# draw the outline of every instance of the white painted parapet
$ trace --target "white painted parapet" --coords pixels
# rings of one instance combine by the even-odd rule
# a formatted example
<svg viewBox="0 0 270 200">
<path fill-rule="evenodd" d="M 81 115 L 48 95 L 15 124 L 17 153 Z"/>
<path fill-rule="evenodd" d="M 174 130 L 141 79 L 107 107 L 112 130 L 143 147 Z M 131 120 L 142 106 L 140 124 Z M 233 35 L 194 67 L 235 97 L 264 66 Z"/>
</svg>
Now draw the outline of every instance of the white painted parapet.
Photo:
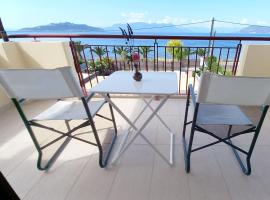
<svg viewBox="0 0 270 200">
<path fill-rule="evenodd" d="M 264 77 L 270 77 L 270 45 L 258 44 L 244 44 L 242 47 L 241 53 L 238 66 L 236 75 L 243 76 Z"/>
<path fill-rule="evenodd" d="M 0 43 L 0 69 L 29 68 L 54 68 L 66 66 L 71 66 L 75 70 L 71 49 L 70 50 L 69 42 L 51 41 L 44 41 L 40 42 L 34 41 L 32 42 L 4 42 Z M 3 90 L 0 85 L 0 109 L 8 105 L 10 101 Z"/>
</svg>

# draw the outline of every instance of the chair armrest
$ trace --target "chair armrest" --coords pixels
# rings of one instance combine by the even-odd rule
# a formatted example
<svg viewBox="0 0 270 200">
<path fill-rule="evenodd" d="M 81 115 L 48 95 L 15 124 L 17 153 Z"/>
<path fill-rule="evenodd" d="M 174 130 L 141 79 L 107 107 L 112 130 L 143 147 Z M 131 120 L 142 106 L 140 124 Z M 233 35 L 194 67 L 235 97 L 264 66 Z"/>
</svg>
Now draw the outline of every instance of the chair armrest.
<svg viewBox="0 0 270 200">
<path fill-rule="evenodd" d="M 196 103 L 196 97 L 193 86 L 192 85 L 191 83 L 188 88 L 191 96 L 194 107 L 195 107 Z"/>
</svg>

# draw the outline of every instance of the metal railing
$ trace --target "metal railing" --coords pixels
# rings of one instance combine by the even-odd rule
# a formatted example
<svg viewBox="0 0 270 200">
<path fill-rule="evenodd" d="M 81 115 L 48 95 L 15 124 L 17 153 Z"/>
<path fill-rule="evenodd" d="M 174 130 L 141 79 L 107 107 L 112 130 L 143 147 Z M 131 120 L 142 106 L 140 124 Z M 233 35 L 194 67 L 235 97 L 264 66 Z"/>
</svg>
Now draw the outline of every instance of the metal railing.
<svg viewBox="0 0 270 200">
<path fill-rule="evenodd" d="M 225 75 L 235 75 L 238 64 L 242 46 L 242 41 L 270 41 L 270 37 L 228 37 L 186 36 L 173 36 L 133 35 L 132 40 L 136 41 L 129 45 L 124 44 L 126 37 L 122 35 L 101 35 L 79 34 L 20 34 L 16 35 L 8 35 L 8 39 L 31 38 L 35 40 L 43 38 L 60 38 L 69 40 L 76 69 L 82 89 L 86 93 L 87 89 L 97 83 L 106 76 L 118 70 L 133 70 L 133 63 L 131 57 L 131 53 L 135 51 L 142 56 L 139 65 L 140 70 L 151 71 L 174 71 L 178 73 L 179 87 L 179 94 L 186 94 L 187 90 L 188 84 L 196 85 L 196 75 L 204 71 L 209 71 Z M 188 41 L 201 41 L 206 45 L 197 45 L 169 46 L 165 45 L 168 40 L 177 40 Z M 215 46 L 208 46 L 208 40 L 212 40 Z M 146 40 L 148 44 L 144 44 Z M 92 41 L 87 41 L 88 38 Z"/>
</svg>

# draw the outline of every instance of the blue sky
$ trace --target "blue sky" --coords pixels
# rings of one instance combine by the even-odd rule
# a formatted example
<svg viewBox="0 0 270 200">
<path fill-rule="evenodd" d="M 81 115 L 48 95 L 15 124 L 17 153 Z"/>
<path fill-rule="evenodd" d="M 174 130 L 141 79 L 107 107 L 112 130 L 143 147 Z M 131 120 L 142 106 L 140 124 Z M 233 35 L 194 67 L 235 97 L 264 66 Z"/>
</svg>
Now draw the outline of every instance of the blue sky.
<svg viewBox="0 0 270 200">
<path fill-rule="evenodd" d="M 263 25 L 270 25 L 270 14 L 269 10 L 270 4 L 270 0 L 226 0 L 222 1 L 214 0 L 190 0 L 186 1 L 176 0 L 138 0 L 134 1 L 130 0 L 24 0 L 4 0 L 0 4 L 0 16 L 7 30 L 8 29 L 14 29 L 39 25 L 46 24 L 53 22 L 63 22 L 84 23 L 92 26 L 105 27 L 116 23 L 137 22 L 145 22 L 170 23 L 177 24 L 208 20 L 214 17 L 220 20 L 224 20 Z M 216 26 L 232 26 L 221 23 Z"/>
</svg>

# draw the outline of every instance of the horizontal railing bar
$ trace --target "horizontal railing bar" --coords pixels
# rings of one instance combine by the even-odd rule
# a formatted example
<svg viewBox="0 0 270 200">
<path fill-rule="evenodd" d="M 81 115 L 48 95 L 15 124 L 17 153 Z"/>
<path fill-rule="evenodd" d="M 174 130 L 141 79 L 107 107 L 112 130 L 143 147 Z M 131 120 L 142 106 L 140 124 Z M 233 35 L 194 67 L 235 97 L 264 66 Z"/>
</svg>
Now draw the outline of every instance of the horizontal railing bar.
<svg viewBox="0 0 270 200">
<path fill-rule="evenodd" d="M 183 47 L 182 45 L 182 48 L 189 48 L 193 49 L 200 48 L 210 48 L 208 49 L 214 48 L 215 50 L 215 48 L 219 49 L 221 48 L 226 49 L 228 48 L 234 49 L 238 48 L 234 46 L 229 47 L 231 46 L 227 47 L 229 46 L 214 46 L 214 47 L 212 46 L 210 47 L 206 45 L 204 46 L 188 46 L 184 45 Z M 163 45 L 165 46 L 160 45 L 157 47 L 161 47 L 174 48 L 172 47 L 176 48 L 180 48 L 180 47 L 174 46 L 167 46 Z"/>
<path fill-rule="evenodd" d="M 200 48 L 207 48 L 212 49 L 210 48 L 218 49 L 222 48 L 225 49 L 232 48 L 230 49 L 235 49 L 238 47 L 232 46 L 220 46 L 208 47 L 207 45 L 205 46 L 185 46 L 187 45 L 181 47 L 185 48 L 189 48 L 193 49 Z M 79 44 L 79 46 L 84 46 L 84 48 L 88 48 L 97 46 L 104 47 L 124 47 L 128 45 L 125 44 L 121 45 L 121 44 L 110 45 L 90 44 L 92 45 L 84 44 Z M 148 45 L 150 46 L 142 45 L 132 45 L 132 47 L 153 47 L 154 49 L 154 46 Z M 159 45 L 158 48 L 162 47 L 165 48 L 163 47 L 174 48 L 172 47 L 177 48 L 179 47 L 171 46 Z"/>
<path fill-rule="evenodd" d="M 86 44 L 78 44 L 81 46 L 85 46 L 87 49 L 87 47 L 90 48 L 90 46 L 111 46 L 112 47 L 117 46 L 121 47 L 124 46 L 139 47 L 155 47 L 152 45 L 133 45 L 119 44 L 107 44 L 109 45 L 105 44 L 90 44 L 92 45 Z"/>
<path fill-rule="evenodd" d="M 135 39 L 172 39 L 193 40 L 226 40 L 247 41 L 270 41 L 270 37 L 256 37 L 228 36 L 173 36 L 167 35 L 169 36 L 157 35 L 133 35 L 132 38 Z M 125 39 L 126 37 L 127 36 L 119 35 L 110 35 L 102 34 L 104 35 L 96 34 L 12 34 L 7 36 L 9 37 L 7 38 L 71 38 L 98 38 L 119 39 Z"/>
</svg>

